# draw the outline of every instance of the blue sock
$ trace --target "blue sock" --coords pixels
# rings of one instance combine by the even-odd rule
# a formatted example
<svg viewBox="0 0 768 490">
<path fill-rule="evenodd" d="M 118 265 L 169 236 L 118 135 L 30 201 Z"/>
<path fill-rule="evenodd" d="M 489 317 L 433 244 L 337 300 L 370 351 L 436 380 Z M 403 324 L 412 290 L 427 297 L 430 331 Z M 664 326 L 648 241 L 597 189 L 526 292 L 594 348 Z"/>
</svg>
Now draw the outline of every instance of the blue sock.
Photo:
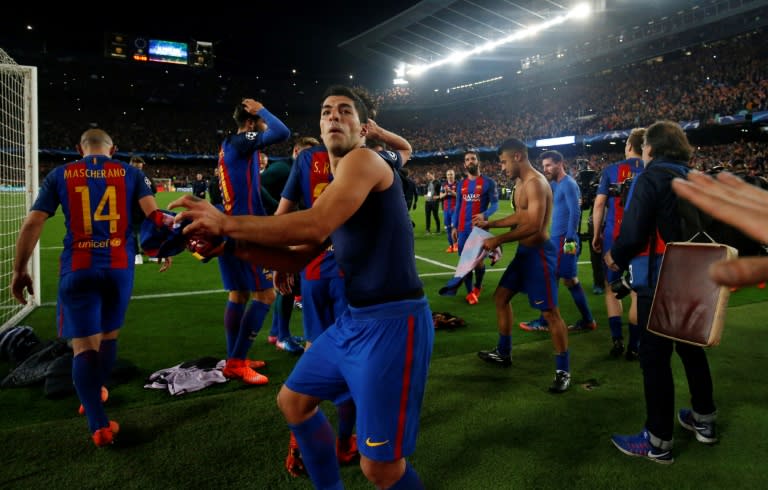
<svg viewBox="0 0 768 490">
<path fill-rule="evenodd" d="M 72 378 L 79 398 L 84 407 L 90 432 L 92 433 L 101 428 L 109 426 L 109 421 L 104 410 L 101 400 L 102 373 L 100 368 L 99 353 L 94 350 L 89 350 L 80 353 L 73 358 L 72 371 Z"/>
<path fill-rule="evenodd" d="M 101 381 L 102 386 L 106 386 L 110 380 L 110 376 L 116 360 L 117 350 L 117 339 L 101 340 L 99 351 L 100 367 L 102 376 Z"/>
<path fill-rule="evenodd" d="M 280 322 L 278 326 L 278 339 L 286 338 L 291 336 L 289 325 L 295 296 L 293 294 L 286 296 L 281 296 L 281 303 L 275 306 L 275 312 L 280 311 L 279 316 Z"/>
<path fill-rule="evenodd" d="M 409 463 L 410 462 L 406 461 L 406 468 L 403 475 L 393 486 L 389 487 L 389 490 L 422 490 L 425 488 L 418 475 Z"/>
<path fill-rule="evenodd" d="M 569 359 L 569 351 L 565 350 L 567 351 L 561 353 L 555 354 L 556 370 L 570 372 Z"/>
<path fill-rule="evenodd" d="M 580 283 L 577 284 L 569 288 L 568 288 L 572 296 L 574 301 L 582 316 L 582 318 L 585 322 L 589 323 L 593 321 L 593 317 L 588 305 L 584 291 Z"/>
<path fill-rule="evenodd" d="M 472 279 L 473 275 L 471 270 L 465 277 L 464 279 L 464 283 L 467 290 L 467 293 L 470 293 L 472 290 Z"/>
<path fill-rule="evenodd" d="M 482 266 L 476 269 L 475 270 L 475 287 L 479 289 L 482 288 L 482 284 L 483 280 L 486 270 L 485 266 Z"/>
<path fill-rule="evenodd" d="M 497 345 L 498 352 L 502 355 L 511 355 L 511 335 L 503 335 L 499 334 L 498 347 Z"/>
<path fill-rule="evenodd" d="M 350 399 L 337 405 L 336 404 L 338 415 L 338 428 L 337 437 L 340 439 L 347 439 L 352 435 L 356 420 L 356 406 L 353 400 Z"/>
<path fill-rule="evenodd" d="M 322 412 L 318 410 L 312 417 L 297 425 L 287 424 L 293 432 L 298 442 L 304 464 L 316 489 L 343 489 L 336 453 L 335 435 L 329 423 Z"/>
<path fill-rule="evenodd" d="M 628 324 L 629 336 L 628 347 L 630 351 L 639 352 L 640 336 L 640 329 L 638 325 L 632 324 Z"/>
<path fill-rule="evenodd" d="M 446 226 L 445 229 L 447 233 L 447 237 L 449 246 L 453 246 L 452 230 L 453 228 L 449 226 Z"/>
<path fill-rule="evenodd" d="M 283 299 L 282 295 L 278 293 L 274 302 L 275 306 L 272 317 L 272 321 L 269 333 L 269 336 L 274 337 L 278 337 L 279 331 L 279 325 L 281 320 L 280 316 L 281 312 L 280 304 L 282 303 Z"/>
<path fill-rule="evenodd" d="M 622 320 L 620 316 L 613 316 L 608 318 L 609 323 L 609 327 L 611 335 L 614 340 L 623 338 L 622 333 Z"/>
<path fill-rule="evenodd" d="M 264 319 L 269 311 L 269 305 L 253 300 L 243 315 L 239 329 L 237 340 L 232 352 L 232 357 L 236 359 L 246 359 L 251 346 L 255 338 L 262 326 Z"/>
<path fill-rule="evenodd" d="M 245 305 L 228 301 L 225 309 L 224 322 L 227 350 L 227 358 L 232 358 L 235 345 L 236 345 L 238 334 L 245 309 Z"/>
</svg>

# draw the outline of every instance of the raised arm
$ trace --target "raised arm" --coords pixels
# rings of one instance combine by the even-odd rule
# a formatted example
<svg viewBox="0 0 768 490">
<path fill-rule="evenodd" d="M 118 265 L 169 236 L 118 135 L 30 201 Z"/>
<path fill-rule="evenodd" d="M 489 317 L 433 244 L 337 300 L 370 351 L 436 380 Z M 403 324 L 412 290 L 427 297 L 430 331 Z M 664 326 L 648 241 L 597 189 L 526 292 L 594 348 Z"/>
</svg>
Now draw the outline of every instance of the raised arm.
<svg viewBox="0 0 768 490">
<path fill-rule="evenodd" d="M 407 163 L 412 153 L 412 148 L 409 142 L 403 137 L 381 127 L 372 119 L 368 119 L 366 125 L 367 131 L 366 136 L 380 141 L 386 144 L 389 149 L 400 153 L 403 166 Z"/>
</svg>

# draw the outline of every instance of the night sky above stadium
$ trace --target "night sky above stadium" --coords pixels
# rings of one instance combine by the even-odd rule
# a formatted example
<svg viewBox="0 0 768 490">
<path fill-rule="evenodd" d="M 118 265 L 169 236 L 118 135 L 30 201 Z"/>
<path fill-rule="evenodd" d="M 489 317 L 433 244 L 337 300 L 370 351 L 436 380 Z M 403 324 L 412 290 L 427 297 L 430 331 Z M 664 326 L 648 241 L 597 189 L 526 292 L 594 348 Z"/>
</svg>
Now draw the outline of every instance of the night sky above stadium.
<svg viewBox="0 0 768 490">
<path fill-rule="evenodd" d="M 418 0 L 390 0 L 386 2 L 365 2 L 344 0 L 309 4 L 296 2 L 254 2 L 246 6 L 222 9 L 223 4 L 214 4 L 202 11 L 193 11 L 188 5 L 180 4 L 177 12 L 172 12 L 165 4 L 153 13 L 153 2 L 129 3 L 114 3 L 108 6 L 108 15 L 103 3 L 91 10 L 78 6 L 63 12 L 56 12 L 4 15 L 0 21 L 0 47 L 12 53 L 22 47 L 28 52 L 45 49 L 47 53 L 57 56 L 99 55 L 103 52 L 104 32 L 119 32 L 163 39 L 186 41 L 190 39 L 213 42 L 216 56 L 215 68 L 223 72 L 254 74 L 271 77 L 288 76 L 292 69 L 324 75 L 369 71 L 377 68 L 337 48 L 338 44 L 371 28 L 416 4 Z M 383 73 L 393 67 L 381 67 Z"/>
</svg>

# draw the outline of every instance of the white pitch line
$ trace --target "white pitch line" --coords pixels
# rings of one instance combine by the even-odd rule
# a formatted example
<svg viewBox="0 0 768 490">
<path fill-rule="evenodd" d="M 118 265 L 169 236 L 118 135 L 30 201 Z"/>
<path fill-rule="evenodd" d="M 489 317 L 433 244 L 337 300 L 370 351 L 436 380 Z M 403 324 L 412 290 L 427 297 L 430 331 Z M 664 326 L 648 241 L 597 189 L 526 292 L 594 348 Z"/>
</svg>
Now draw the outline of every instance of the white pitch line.
<svg viewBox="0 0 768 490">
<path fill-rule="evenodd" d="M 446 264 L 430 259 L 416 255 L 415 254 L 415 258 L 431 264 L 439 266 L 445 268 L 455 270 L 457 266 L 453 265 L 450 265 Z"/>
</svg>

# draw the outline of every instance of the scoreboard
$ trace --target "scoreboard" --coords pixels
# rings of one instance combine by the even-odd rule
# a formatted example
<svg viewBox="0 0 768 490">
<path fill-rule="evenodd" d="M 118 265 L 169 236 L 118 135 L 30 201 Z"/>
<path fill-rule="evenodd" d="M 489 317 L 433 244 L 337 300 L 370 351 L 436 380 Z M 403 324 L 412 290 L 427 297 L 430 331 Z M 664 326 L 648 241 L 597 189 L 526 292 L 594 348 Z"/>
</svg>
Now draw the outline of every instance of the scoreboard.
<svg viewBox="0 0 768 490">
<path fill-rule="evenodd" d="M 194 41 L 187 42 L 156 39 L 139 35 L 135 36 L 118 33 L 108 33 L 105 37 L 105 57 L 138 62 L 149 62 L 166 63 L 203 68 L 212 68 L 214 59 L 212 42 Z"/>
</svg>

